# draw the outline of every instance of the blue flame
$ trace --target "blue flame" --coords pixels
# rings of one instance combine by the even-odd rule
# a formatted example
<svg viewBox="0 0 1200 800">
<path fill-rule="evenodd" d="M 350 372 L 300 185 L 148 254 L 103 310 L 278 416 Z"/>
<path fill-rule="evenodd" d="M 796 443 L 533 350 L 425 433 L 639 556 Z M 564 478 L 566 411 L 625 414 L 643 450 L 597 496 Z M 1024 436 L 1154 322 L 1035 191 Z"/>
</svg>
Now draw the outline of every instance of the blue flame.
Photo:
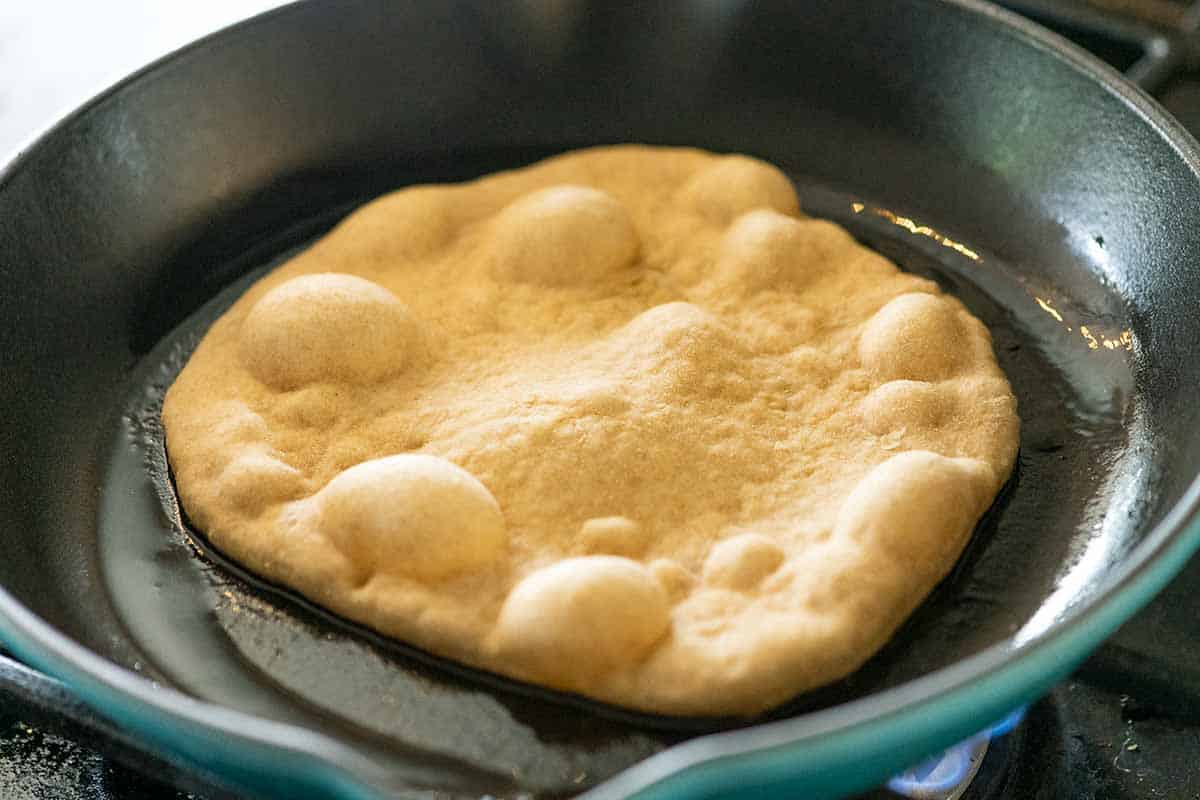
<svg viewBox="0 0 1200 800">
<path fill-rule="evenodd" d="M 1026 709 L 1022 707 L 1011 712 L 1000 720 L 973 736 L 938 755 L 892 778 L 886 785 L 891 791 L 914 800 L 935 800 L 957 796 L 956 792 L 974 777 L 988 742 L 993 738 L 1011 732 L 1022 720 Z"/>
</svg>

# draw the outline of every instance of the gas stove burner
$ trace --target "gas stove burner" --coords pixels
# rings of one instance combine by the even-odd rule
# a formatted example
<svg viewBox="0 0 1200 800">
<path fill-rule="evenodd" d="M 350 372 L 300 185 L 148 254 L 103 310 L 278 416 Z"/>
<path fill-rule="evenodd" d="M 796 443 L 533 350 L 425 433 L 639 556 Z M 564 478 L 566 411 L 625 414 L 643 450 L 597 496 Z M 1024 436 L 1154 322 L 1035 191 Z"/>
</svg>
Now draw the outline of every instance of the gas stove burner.
<svg viewBox="0 0 1200 800">
<path fill-rule="evenodd" d="M 992 740 L 1012 732 L 1025 716 L 1025 707 L 1012 711 L 1001 720 L 975 735 L 889 780 L 887 786 L 892 792 L 912 800 L 961 800 L 979 772 Z"/>
</svg>

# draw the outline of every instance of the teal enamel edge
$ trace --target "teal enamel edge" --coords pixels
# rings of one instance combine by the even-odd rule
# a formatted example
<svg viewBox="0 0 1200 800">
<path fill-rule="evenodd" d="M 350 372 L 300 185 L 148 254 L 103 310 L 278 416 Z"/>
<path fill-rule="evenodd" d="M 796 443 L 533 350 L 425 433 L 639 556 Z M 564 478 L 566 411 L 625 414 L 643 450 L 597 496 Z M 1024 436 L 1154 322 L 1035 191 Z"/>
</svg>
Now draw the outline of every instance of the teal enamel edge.
<svg viewBox="0 0 1200 800">
<path fill-rule="evenodd" d="M 147 701 L 120 680 L 109 683 L 73 663 L 97 658 L 81 648 L 78 654 L 63 652 L 23 632 L 19 615 L 12 612 L 15 600 L 0 588 L 0 640 L 24 662 L 64 682 L 78 697 L 117 724 L 137 734 L 164 758 L 197 768 L 255 796 L 286 797 L 298 800 L 337 798 L 341 800 L 379 800 L 386 795 L 351 777 L 351 771 L 329 763 L 330 751 L 341 746 L 310 732 L 279 723 L 273 723 L 207 704 L 166 688 L 157 688 L 173 711 Z M 78 647 L 47 628 L 43 632 L 69 651 Z M 30 615 L 25 628 L 45 625 Z M 145 681 L 132 675 L 120 676 L 144 685 Z M 335 757 L 356 759 L 352 754 L 340 753 Z M 366 772 L 369 765 L 359 765 Z"/>
</svg>

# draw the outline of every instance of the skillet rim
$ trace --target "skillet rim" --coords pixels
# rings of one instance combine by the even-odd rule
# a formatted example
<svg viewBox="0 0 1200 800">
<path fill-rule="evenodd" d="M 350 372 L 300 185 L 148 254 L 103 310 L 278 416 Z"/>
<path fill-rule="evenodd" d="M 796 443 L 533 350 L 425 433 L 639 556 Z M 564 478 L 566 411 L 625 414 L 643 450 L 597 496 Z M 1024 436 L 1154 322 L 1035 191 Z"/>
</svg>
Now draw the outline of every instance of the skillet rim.
<svg viewBox="0 0 1200 800">
<path fill-rule="evenodd" d="M 948 732 L 970 735 L 971 728 L 1041 694 L 1164 587 L 1200 545 L 1200 478 L 1197 474 L 1180 499 L 1115 568 L 1092 598 L 1020 645 L 1010 637 L 966 659 L 893 688 L 826 709 L 731 732 L 711 734 L 678 744 L 628 769 L 583 795 L 591 800 L 623 797 L 649 789 L 645 797 L 674 797 L 734 790 L 767 780 L 808 779 L 807 790 L 843 791 L 885 775 L 888 770 L 863 764 L 863 751 L 880 750 L 877 727 L 888 728 L 905 763 L 923 755 L 932 740 L 953 741 Z M 268 720 L 199 699 L 135 674 L 67 637 L 28 609 L 0 585 L 0 637 L 24 660 L 63 680 L 102 713 L 139 729 L 161 748 L 164 740 L 196 762 L 235 771 L 243 782 L 264 789 L 285 775 L 312 789 L 330 790 L 345 798 L 370 798 L 389 789 L 383 769 L 338 739 L 313 730 Z M 943 5 L 955 7 L 1043 52 L 1096 83 L 1124 105 L 1167 144 L 1200 183 L 1200 148 L 1188 132 L 1151 98 L 1099 59 L 1021 16 L 978 0 L 935 0 Z M 312 3 L 298 0 L 216 30 L 167 54 L 112 85 L 19 146 L 0 170 L 0 192 L 5 189 L 38 148 L 101 104 L 165 66 L 195 54 L 215 40 L 248 33 L 254 26 L 307 8 Z M 858 774 L 822 783 L 823 759 Z"/>
</svg>

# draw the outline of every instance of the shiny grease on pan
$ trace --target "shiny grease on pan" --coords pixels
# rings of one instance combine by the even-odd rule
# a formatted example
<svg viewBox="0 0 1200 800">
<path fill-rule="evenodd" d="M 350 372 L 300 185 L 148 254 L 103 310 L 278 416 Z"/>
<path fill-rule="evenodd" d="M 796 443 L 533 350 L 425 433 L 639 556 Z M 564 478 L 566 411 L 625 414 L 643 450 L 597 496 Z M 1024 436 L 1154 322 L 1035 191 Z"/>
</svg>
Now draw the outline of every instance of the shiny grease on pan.
<svg viewBox="0 0 1200 800">
<path fill-rule="evenodd" d="M 102 566 L 115 606 L 146 658 L 129 666 L 205 699 L 268 717 L 314 727 L 329 727 L 382 758 L 421 755 L 432 772 L 413 781 L 470 793 L 553 795 L 578 792 L 684 738 L 748 722 L 668 718 L 631 712 L 500 678 L 436 658 L 334 617 L 286 591 L 267 584 L 214 553 L 181 515 L 167 469 L 159 416 L 163 394 L 210 323 L 257 277 L 329 227 L 329 216 L 237 264 L 244 275 L 167 336 L 139 365 L 105 476 L 100 524 Z M 1074 303 L 1056 287 L 1029 285 L 1019 268 L 939 232 L 935 224 L 856 196 L 800 182 L 798 188 L 807 213 L 833 219 L 904 268 L 937 280 L 990 327 L 997 357 L 1018 398 L 1022 427 L 1020 458 L 1009 485 L 980 525 L 954 571 L 916 611 L 890 644 L 856 673 L 766 715 L 776 719 L 865 696 L 950 664 L 1011 636 L 1032 636 L 1080 599 L 1091 575 L 1122 555 L 1130 540 L 1129 516 L 1106 513 L 1110 503 L 1149 503 L 1141 490 L 1153 477 L 1125 464 L 1127 439 L 1138 418 L 1130 399 L 1136 345 L 1092 348 L 1077 328 L 1120 342 L 1122 312 L 1102 286 L 1069 295 L 1104 299 L 1099 308 Z"/>
</svg>

